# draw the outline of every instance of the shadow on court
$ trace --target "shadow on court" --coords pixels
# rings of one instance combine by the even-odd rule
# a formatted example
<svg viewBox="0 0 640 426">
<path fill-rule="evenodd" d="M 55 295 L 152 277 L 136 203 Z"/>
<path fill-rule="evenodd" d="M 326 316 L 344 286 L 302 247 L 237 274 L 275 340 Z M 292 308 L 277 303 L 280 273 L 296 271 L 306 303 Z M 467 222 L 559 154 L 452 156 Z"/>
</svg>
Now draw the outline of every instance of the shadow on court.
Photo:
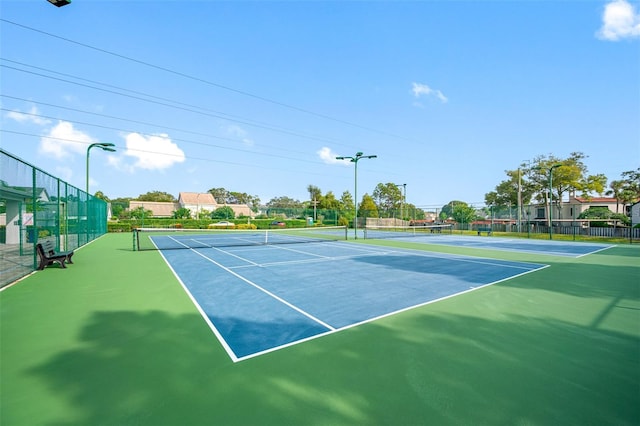
<svg viewBox="0 0 640 426">
<path fill-rule="evenodd" d="M 237 364 L 232 364 L 197 315 L 171 316 L 161 312 L 97 312 L 81 332 L 79 345 L 56 354 L 28 372 L 34 377 L 45 382 L 69 410 L 49 412 L 42 406 L 33 419 L 47 419 L 47 424 L 86 424 L 191 425 L 309 424 L 309 415 L 323 424 L 496 424 L 632 424 L 640 417 L 640 408 L 635 403 L 638 379 L 637 336 L 580 326 L 571 322 L 508 314 L 499 320 L 423 310 L 340 333 Z M 10 424 L 12 407 L 8 406 L 2 417 Z"/>
</svg>

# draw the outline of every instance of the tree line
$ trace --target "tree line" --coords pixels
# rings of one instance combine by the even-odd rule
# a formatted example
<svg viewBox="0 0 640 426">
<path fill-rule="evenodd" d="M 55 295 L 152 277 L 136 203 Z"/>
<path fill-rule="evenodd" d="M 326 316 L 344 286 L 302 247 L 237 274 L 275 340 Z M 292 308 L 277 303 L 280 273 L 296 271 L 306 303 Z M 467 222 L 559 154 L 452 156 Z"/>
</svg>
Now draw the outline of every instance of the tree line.
<svg viewBox="0 0 640 426">
<path fill-rule="evenodd" d="M 620 179 L 609 181 L 605 174 L 590 174 L 584 161 L 587 157 L 583 152 L 574 152 L 564 159 L 553 155 L 539 156 L 529 163 L 521 164 L 517 168 L 505 171 L 507 178 L 498 184 L 494 190 L 485 194 L 485 202 L 487 206 L 504 207 L 523 205 L 534 203 L 542 204 L 550 208 L 550 200 L 559 213 L 561 204 L 569 196 L 580 197 L 588 200 L 593 198 L 593 194 L 612 197 L 616 200 L 616 212 L 624 216 L 624 208 L 640 199 L 640 168 L 633 170 L 622 172 Z M 602 214 L 607 214 L 603 209 Z"/>
<path fill-rule="evenodd" d="M 536 203 L 548 206 L 550 199 L 558 210 L 562 201 L 569 195 L 590 199 L 593 193 L 613 197 L 622 209 L 640 199 L 640 169 L 622 172 L 620 179 L 609 181 L 605 175 L 590 173 L 585 163 L 586 155 L 575 151 L 565 158 L 541 155 L 526 163 L 505 171 L 507 178 L 499 183 L 494 190 L 485 194 L 485 205 L 497 208 L 510 208 Z M 338 197 L 331 191 L 325 193 L 317 186 L 310 184 L 306 188 L 309 195 L 308 200 L 302 201 L 286 196 L 274 197 L 263 205 L 259 196 L 215 187 L 208 190 L 219 204 L 247 204 L 256 214 L 262 206 L 272 213 L 281 210 L 303 210 L 310 215 L 317 211 L 340 211 L 347 221 L 353 218 L 355 211 L 353 195 L 347 190 Z M 359 202 L 358 217 L 395 217 L 405 219 L 424 219 L 425 211 L 406 201 L 401 186 L 393 183 L 378 183 L 371 194 L 365 193 Z M 117 198 L 111 200 L 99 191 L 94 195 L 111 203 L 114 216 L 125 218 L 128 214 L 129 201 L 177 202 L 176 198 L 170 193 L 155 190 L 132 198 Z M 461 200 L 452 200 L 440 208 L 439 219 L 451 218 L 459 222 L 471 221 L 478 211 Z M 229 218 L 232 213 L 231 209 L 221 211 L 222 207 L 214 212 L 205 212 L 215 218 Z M 189 217 L 189 210 L 176 212 L 177 217 Z"/>
</svg>

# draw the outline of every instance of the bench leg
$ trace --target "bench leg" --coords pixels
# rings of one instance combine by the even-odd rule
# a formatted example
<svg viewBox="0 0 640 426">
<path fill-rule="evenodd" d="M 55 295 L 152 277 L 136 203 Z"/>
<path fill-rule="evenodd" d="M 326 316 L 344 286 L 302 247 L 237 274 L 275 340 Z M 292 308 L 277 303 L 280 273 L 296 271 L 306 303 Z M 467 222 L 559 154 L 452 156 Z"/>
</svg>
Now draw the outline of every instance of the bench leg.
<svg viewBox="0 0 640 426">
<path fill-rule="evenodd" d="M 44 270 L 46 266 L 49 266 L 55 263 L 58 263 L 61 267 L 62 268 L 66 268 L 65 261 L 66 263 L 66 259 L 43 259 L 41 258 L 39 263 L 38 270 Z"/>
</svg>

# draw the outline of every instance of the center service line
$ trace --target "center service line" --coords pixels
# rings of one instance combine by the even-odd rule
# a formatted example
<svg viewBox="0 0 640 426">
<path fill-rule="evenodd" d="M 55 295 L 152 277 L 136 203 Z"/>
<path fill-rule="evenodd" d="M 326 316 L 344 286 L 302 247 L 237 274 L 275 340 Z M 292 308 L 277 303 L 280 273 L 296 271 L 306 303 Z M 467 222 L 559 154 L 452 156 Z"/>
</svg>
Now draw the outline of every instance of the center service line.
<svg viewBox="0 0 640 426">
<path fill-rule="evenodd" d="M 334 332 L 335 328 L 310 314 L 304 311 L 280 297 L 256 284 L 251 281 L 203 254 L 195 250 L 192 251 L 206 259 L 217 266 L 245 282 L 275 299 L 321 325 L 330 330 Z"/>
</svg>

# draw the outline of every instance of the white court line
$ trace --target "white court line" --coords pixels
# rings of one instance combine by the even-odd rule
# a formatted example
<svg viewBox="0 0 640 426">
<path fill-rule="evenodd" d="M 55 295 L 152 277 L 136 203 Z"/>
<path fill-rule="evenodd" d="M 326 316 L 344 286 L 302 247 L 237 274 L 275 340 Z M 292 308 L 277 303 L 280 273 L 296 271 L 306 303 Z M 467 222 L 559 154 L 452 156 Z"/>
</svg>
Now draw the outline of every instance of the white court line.
<svg viewBox="0 0 640 426">
<path fill-rule="evenodd" d="M 552 250 L 546 250 L 535 247 L 552 244 L 559 245 L 576 244 L 580 244 L 584 247 L 592 246 L 597 247 L 602 247 L 602 243 L 592 243 L 574 242 L 558 240 L 526 240 L 514 238 L 490 237 L 486 237 L 481 240 L 477 240 L 472 236 L 461 236 L 457 237 L 448 237 L 432 243 L 434 245 L 442 245 L 467 248 L 475 248 L 500 251 L 514 251 L 520 253 L 530 253 L 538 255 L 546 255 L 564 257 L 578 258 L 598 252 L 616 246 L 611 245 L 586 253 L 579 254 L 571 252 L 564 252 Z M 405 242 L 411 242 L 417 239 L 414 237 L 405 237 L 397 240 Z M 519 248 L 500 247 L 509 243 L 519 244 Z M 533 248 L 524 248 L 525 245 L 531 246 Z M 420 245 L 426 240 L 420 240 Z"/>
<path fill-rule="evenodd" d="M 361 254 L 338 256 L 329 256 L 321 255 L 302 250 L 298 250 L 276 244 L 271 245 L 256 246 L 249 248 L 245 248 L 238 250 L 244 252 L 251 251 L 264 250 L 268 248 L 272 250 L 284 250 L 315 257 L 312 259 L 288 260 L 275 262 L 259 263 L 254 262 L 244 257 L 235 254 L 230 251 L 215 247 L 210 247 L 217 251 L 231 256 L 249 264 L 249 265 L 230 266 L 224 268 L 233 269 L 239 269 L 253 267 L 251 266 L 260 267 L 305 263 L 310 263 L 326 261 L 332 261 L 349 259 L 363 256 L 378 255 L 385 255 L 395 252 L 389 250 L 379 251 L 355 249 L 355 247 L 346 247 L 354 251 L 366 252 L 368 254 Z M 324 243 L 320 245 L 327 246 L 330 244 Z M 195 253 L 201 254 L 194 249 Z M 315 247 L 320 244 L 314 244 Z"/>
<path fill-rule="evenodd" d="M 529 269 L 524 272 L 499 280 L 436 299 L 410 306 L 369 319 L 338 328 L 333 327 L 316 318 L 283 299 L 236 273 L 194 249 L 190 250 L 238 278 L 300 313 L 327 328 L 326 332 L 321 333 L 241 357 L 237 357 L 231 348 L 177 274 L 160 249 L 160 253 L 204 319 L 216 336 L 234 363 L 245 360 L 318 338 L 325 336 L 400 313 L 476 290 L 543 269 L 549 266 L 540 264 L 538 268 Z M 518 268 L 519 266 L 490 262 L 494 259 L 480 258 L 473 259 L 473 256 L 464 255 L 460 256 L 443 253 L 434 253 L 411 249 L 379 251 L 373 251 L 374 247 L 378 250 L 381 246 L 370 245 L 371 249 L 363 247 L 348 247 L 357 251 L 369 252 L 365 254 L 328 258 L 310 259 L 306 261 L 320 262 L 333 259 L 365 257 L 375 255 L 400 254 L 409 252 L 424 257 L 430 257 L 458 261 Z M 233 254 L 216 248 L 216 250 L 233 256 Z M 526 262 L 505 261 L 509 263 L 518 263 L 525 264 Z M 529 263 L 529 265 L 536 265 L 536 263 Z M 286 261 L 279 264 L 286 264 Z"/>
<path fill-rule="evenodd" d="M 533 269 L 508 277 L 492 282 L 475 287 L 470 287 L 469 289 L 424 302 L 380 315 L 366 320 L 355 323 L 326 332 L 315 335 L 302 339 L 254 353 L 238 358 L 236 362 L 242 361 L 259 356 L 285 348 L 301 343 L 305 342 L 356 327 L 404 312 L 455 297 L 509 280 L 521 276 L 544 269 L 551 265 L 540 265 L 540 268 Z"/>
<path fill-rule="evenodd" d="M 238 269 L 249 268 L 253 266 L 264 267 L 299 264 L 310 263 L 317 263 L 335 261 L 352 259 L 371 256 L 376 255 L 386 255 L 394 252 L 386 251 L 388 252 L 372 252 L 368 254 L 358 254 L 341 256 L 327 257 L 307 259 L 294 260 L 275 262 L 271 262 L 259 264 L 251 265 L 244 265 L 229 267 L 229 269 Z"/>
<path fill-rule="evenodd" d="M 160 254 L 165 261 L 165 262 L 172 272 L 202 317 L 214 334 L 234 363 L 240 360 L 236 355 L 219 331 L 212 322 L 204 310 L 177 273 L 172 266 L 170 261 L 166 258 L 162 250 L 159 250 Z"/>
<path fill-rule="evenodd" d="M 220 266 L 229 270 L 245 268 L 252 266 L 261 267 L 307 263 L 312 263 L 322 261 L 331 261 L 352 259 L 377 255 L 403 254 L 410 252 L 420 257 L 445 259 L 453 261 L 484 265 L 499 266 L 509 268 L 528 270 L 530 268 L 526 266 L 521 266 L 516 264 L 527 265 L 539 263 L 535 262 L 526 262 L 507 260 L 502 261 L 495 259 L 465 255 L 456 255 L 444 253 L 431 252 L 427 252 L 420 250 L 410 249 L 390 250 L 380 251 L 379 247 L 389 247 L 373 245 L 369 247 L 376 247 L 376 251 L 372 250 L 356 250 L 359 251 L 364 251 L 368 254 L 358 254 L 332 257 L 319 255 L 301 250 L 290 250 L 302 254 L 319 257 L 319 259 L 305 259 L 301 260 L 272 262 L 258 264 L 240 256 L 235 255 L 225 250 L 214 248 L 218 251 L 235 257 L 250 264 L 230 267 Z M 275 245 L 267 247 L 277 249 L 288 249 Z M 349 249 L 355 249 L 355 247 L 349 247 Z"/>
<path fill-rule="evenodd" d="M 335 330 L 335 328 L 310 314 L 282 298 L 255 283 L 239 274 L 226 267 L 222 265 L 216 261 L 197 251 L 192 249 L 193 252 L 206 259 L 217 266 L 238 278 L 243 281 L 268 295 L 305 316 L 315 322 L 330 330 Z"/>
<path fill-rule="evenodd" d="M 583 257 L 591 254 L 598 253 L 598 252 L 606 250 L 617 246 L 615 245 L 609 245 L 611 246 L 604 247 L 598 250 L 591 252 L 587 253 L 577 256 L 577 258 Z"/>
<path fill-rule="evenodd" d="M 254 266 L 260 266 L 260 265 L 254 262 L 230 252 L 216 247 L 210 247 L 212 248 L 219 252 L 221 252 L 230 256 L 234 257 L 238 259 L 246 262 Z M 199 252 L 195 252 L 202 256 Z"/>
</svg>

